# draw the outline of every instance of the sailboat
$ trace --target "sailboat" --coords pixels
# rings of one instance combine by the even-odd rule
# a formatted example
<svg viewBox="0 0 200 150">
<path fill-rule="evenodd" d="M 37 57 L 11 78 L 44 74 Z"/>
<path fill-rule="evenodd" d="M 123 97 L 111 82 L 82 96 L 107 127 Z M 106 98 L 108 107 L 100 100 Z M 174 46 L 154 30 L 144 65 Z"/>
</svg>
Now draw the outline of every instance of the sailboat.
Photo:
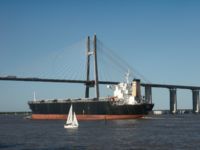
<svg viewBox="0 0 200 150">
<path fill-rule="evenodd" d="M 73 112 L 73 109 L 71 104 L 70 109 L 68 115 L 67 120 L 64 126 L 64 128 L 77 128 L 79 124 L 78 123 L 75 112 Z"/>
</svg>

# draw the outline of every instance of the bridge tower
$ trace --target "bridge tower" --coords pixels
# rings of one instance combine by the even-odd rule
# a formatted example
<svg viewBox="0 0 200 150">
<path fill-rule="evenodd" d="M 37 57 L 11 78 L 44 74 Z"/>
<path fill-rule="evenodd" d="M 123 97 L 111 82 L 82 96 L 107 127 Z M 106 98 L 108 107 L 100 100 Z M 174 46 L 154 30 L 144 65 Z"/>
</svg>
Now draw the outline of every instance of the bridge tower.
<svg viewBox="0 0 200 150">
<path fill-rule="evenodd" d="M 86 65 L 86 81 L 90 81 L 90 56 L 93 55 L 94 57 L 94 79 L 95 77 L 94 85 L 88 82 L 84 85 L 86 86 L 85 91 L 85 98 L 89 98 L 89 88 L 95 86 L 96 96 L 96 100 L 100 99 L 99 98 L 99 86 L 98 71 L 97 55 L 97 41 L 96 34 L 94 35 L 93 44 L 93 50 L 91 53 L 90 48 L 90 38 L 88 35 L 87 40 L 87 49 L 86 56 L 87 54 Z"/>
<path fill-rule="evenodd" d="M 86 81 L 88 81 L 90 80 L 90 54 L 91 56 L 90 49 L 90 38 L 88 35 L 87 40 L 87 45 L 86 43 L 87 47 L 86 56 L 87 54 L 86 64 L 87 68 L 86 69 Z M 89 91 L 90 85 L 88 83 L 90 82 L 87 82 L 85 85 L 86 89 L 85 87 L 85 98 L 88 98 L 89 96 Z"/>
</svg>

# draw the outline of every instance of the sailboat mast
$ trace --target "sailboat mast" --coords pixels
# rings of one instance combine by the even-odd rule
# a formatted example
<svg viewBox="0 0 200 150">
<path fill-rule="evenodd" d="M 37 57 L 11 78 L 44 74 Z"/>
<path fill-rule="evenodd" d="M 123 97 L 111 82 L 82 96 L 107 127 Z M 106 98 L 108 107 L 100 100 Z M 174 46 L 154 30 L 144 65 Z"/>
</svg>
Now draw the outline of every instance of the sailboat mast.
<svg viewBox="0 0 200 150">
<path fill-rule="evenodd" d="M 94 42 L 93 40 L 94 44 L 94 62 L 95 76 L 95 82 L 96 94 L 96 98 L 98 101 L 99 97 L 99 85 L 98 76 L 98 72 L 97 57 L 97 48 L 96 37 L 96 33 L 94 36 Z"/>
</svg>

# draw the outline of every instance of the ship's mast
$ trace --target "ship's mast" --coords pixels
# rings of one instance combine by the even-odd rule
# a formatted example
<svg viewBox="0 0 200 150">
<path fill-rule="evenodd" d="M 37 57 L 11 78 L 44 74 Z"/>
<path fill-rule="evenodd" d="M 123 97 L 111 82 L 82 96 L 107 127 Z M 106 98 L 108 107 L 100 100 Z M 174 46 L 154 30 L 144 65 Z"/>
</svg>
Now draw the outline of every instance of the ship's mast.
<svg viewBox="0 0 200 150">
<path fill-rule="evenodd" d="M 98 76 L 98 72 L 97 57 L 97 48 L 96 37 L 96 33 L 94 36 L 94 42 L 93 40 L 94 44 L 94 52 L 93 50 L 94 56 L 94 62 L 95 76 L 95 82 L 96 96 L 97 101 L 99 98 L 99 85 Z"/>
</svg>

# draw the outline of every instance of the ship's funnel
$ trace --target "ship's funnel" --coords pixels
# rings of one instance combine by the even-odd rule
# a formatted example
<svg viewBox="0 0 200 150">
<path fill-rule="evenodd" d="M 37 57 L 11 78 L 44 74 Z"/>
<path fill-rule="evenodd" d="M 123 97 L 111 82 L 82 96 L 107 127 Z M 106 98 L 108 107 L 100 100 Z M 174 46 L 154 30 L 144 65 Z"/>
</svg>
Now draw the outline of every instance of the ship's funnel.
<svg viewBox="0 0 200 150">
<path fill-rule="evenodd" d="M 132 96 L 140 98 L 138 97 L 141 97 L 141 93 L 140 84 L 140 80 L 138 79 L 134 79 L 132 83 Z"/>
</svg>

